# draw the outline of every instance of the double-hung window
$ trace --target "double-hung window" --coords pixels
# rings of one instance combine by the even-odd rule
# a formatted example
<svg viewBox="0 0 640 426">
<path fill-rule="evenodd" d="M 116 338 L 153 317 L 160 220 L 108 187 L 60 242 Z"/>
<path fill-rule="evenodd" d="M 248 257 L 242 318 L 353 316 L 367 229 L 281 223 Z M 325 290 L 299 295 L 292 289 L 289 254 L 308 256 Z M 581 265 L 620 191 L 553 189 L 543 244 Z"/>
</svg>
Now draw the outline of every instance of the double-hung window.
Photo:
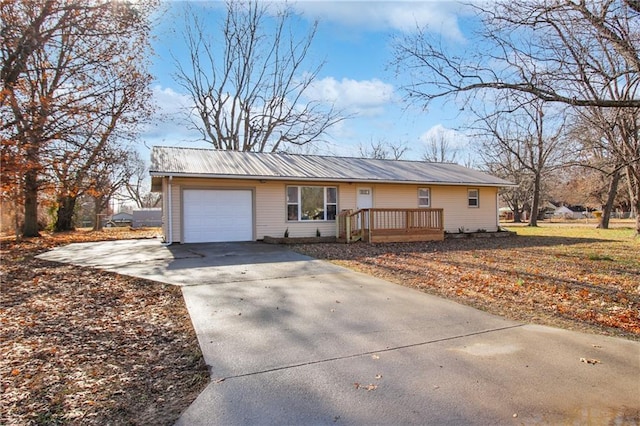
<svg viewBox="0 0 640 426">
<path fill-rule="evenodd" d="M 287 186 L 287 220 L 292 221 L 314 221 L 319 220 L 324 221 L 331 220 L 335 220 L 337 209 L 337 187 L 309 186 Z"/>
<path fill-rule="evenodd" d="M 430 188 L 419 188 L 418 191 L 418 207 L 423 208 L 429 208 L 430 206 Z"/>
<path fill-rule="evenodd" d="M 479 190 L 477 189 L 468 189 L 468 207 L 473 208 L 478 208 L 479 206 Z"/>
</svg>

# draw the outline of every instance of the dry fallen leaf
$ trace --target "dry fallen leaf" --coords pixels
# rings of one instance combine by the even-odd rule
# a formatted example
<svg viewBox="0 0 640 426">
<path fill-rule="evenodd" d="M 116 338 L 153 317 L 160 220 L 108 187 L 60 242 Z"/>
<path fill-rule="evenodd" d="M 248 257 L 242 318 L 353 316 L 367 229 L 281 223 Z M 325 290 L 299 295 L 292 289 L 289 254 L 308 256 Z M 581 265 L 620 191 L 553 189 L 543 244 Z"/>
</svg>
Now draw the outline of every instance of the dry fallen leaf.
<svg viewBox="0 0 640 426">
<path fill-rule="evenodd" d="M 370 391 L 377 389 L 378 386 L 374 384 L 364 385 L 359 384 L 361 383 L 355 382 L 354 385 L 355 389 L 361 389 L 361 388 L 365 390 Z"/>
</svg>

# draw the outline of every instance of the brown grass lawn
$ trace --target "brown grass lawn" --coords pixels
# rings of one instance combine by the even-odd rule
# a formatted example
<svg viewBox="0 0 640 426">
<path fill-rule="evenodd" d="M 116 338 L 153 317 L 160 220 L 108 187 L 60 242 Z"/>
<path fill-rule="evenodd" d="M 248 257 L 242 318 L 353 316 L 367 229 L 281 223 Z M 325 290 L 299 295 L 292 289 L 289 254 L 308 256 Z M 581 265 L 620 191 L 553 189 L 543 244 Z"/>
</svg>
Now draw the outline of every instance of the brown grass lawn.
<svg viewBox="0 0 640 426">
<path fill-rule="evenodd" d="M 632 229 L 619 224 L 613 229 L 604 230 L 596 229 L 594 224 L 575 223 L 554 225 L 544 224 L 538 228 L 518 227 L 510 228 L 519 235 L 506 238 L 480 238 L 448 239 L 443 242 L 386 244 L 374 245 L 358 243 L 347 246 L 339 244 L 302 245 L 293 247 L 297 251 L 404 285 L 412 287 L 515 320 L 640 340 L 640 238 L 634 238 Z"/>
<path fill-rule="evenodd" d="M 99 232 L 77 232 L 43 236 L 17 243 L 6 240 L 2 242 L 0 272 L 1 288 L 0 311 L 0 376 L 2 391 L 0 402 L 0 425 L 114 424 L 171 425 L 208 383 L 209 376 L 179 288 L 158 283 L 105 272 L 38 260 L 34 256 L 56 245 L 80 241 L 146 237 L 156 235 L 158 230 L 133 231 L 118 228 Z"/>
</svg>

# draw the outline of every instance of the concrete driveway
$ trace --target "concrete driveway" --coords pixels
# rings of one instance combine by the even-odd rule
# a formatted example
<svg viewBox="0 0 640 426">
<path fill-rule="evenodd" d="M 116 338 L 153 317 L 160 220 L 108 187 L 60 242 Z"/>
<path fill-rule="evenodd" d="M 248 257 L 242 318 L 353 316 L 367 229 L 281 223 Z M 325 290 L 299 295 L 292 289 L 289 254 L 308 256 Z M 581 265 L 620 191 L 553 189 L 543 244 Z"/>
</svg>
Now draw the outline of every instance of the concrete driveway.
<svg viewBox="0 0 640 426">
<path fill-rule="evenodd" d="M 153 240 L 73 244 L 44 254 L 40 258 L 88 266 L 180 285 L 213 381 L 183 414 L 177 425 L 310 424 L 601 424 L 640 424 L 640 343 L 508 321 L 471 308 L 291 252 L 284 247 L 252 243 L 175 245 L 166 247 Z M 580 360 L 598 360 L 593 365 Z"/>
</svg>

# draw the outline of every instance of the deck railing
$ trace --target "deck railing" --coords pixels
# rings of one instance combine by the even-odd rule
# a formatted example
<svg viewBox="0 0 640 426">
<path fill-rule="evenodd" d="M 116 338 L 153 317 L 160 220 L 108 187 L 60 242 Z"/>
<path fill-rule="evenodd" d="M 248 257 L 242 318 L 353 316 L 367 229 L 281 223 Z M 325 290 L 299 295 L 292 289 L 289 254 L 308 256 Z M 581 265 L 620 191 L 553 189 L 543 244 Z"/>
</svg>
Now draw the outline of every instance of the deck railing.
<svg viewBox="0 0 640 426">
<path fill-rule="evenodd" d="M 444 239 L 443 209 L 376 209 L 362 209 L 355 211 L 346 210 L 339 213 L 337 223 L 337 234 L 338 240 L 348 243 L 360 240 L 371 242 L 427 241 Z"/>
</svg>

